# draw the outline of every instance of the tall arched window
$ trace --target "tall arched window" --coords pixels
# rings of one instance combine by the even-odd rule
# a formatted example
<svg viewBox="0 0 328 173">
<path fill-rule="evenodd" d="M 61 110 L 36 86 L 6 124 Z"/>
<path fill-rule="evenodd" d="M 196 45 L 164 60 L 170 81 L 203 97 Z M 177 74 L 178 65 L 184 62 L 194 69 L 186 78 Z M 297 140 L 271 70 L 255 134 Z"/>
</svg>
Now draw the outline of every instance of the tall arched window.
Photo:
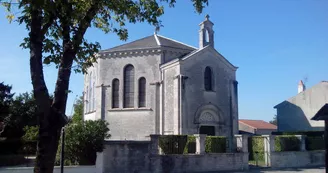
<svg viewBox="0 0 328 173">
<path fill-rule="evenodd" d="M 213 76 L 212 69 L 210 67 L 206 67 L 205 69 L 204 76 L 204 86 L 206 91 L 212 91 L 213 89 Z"/>
<path fill-rule="evenodd" d="M 89 90 L 87 85 L 86 90 L 86 94 L 85 92 L 86 96 L 85 96 L 86 98 L 85 101 L 86 99 L 85 104 L 85 112 L 87 113 L 90 111 L 88 110 L 89 104 Z"/>
<path fill-rule="evenodd" d="M 124 93 L 123 107 L 126 108 L 133 108 L 134 106 L 134 75 L 135 75 L 134 71 L 134 67 L 131 65 L 127 65 L 124 69 L 124 90 L 123 95 Z"/>
<path fill-rule="evenodd" d="M 93 91 L 92 96 L 93 94 L 92 101 L 92 110 L 95 110 L 95 82 L 93 82 L 93 88 L 92 86 L 93 90 L 91 91 Z"/>
<path fill-rule="evenodd" d="M 138 92 L 138 103 L 139 107 L 146 107 L 146 79 L 143 77 L 142 77 L 139 79 L 138 86 L 139 84 L 138 89 L 139 89 Z"/>
<path fill-rule="evenodd" d="M 92 90 L 93 90 L 92 85 L 92 73 L 91 71 L 89 78 L 89 96 L 88 100 L 89 104 L 87 105 L 89 105 L 88 110 L 89 112 L 92 111 L 92 96 L 93 98 L 92 93 L 93 93 Z"/>
<path fill-rule="evenodd" d="M 119 81 L 118 79 L 114 79 L 112 82 L 112 108 L 119 108 Z"/>
</svg>

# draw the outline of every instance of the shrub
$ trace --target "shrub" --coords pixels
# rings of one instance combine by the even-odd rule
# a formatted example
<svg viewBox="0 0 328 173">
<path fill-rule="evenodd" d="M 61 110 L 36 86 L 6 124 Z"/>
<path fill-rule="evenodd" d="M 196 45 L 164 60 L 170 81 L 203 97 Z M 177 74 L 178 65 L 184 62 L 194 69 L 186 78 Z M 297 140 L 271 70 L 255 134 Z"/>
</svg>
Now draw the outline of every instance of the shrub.
<svg viewBox="0 0 328 173">
<path fill-rule="evenodd" d="M 187 140 L 186 146 L 184 150 L 184 154 L 191 153 L 195 153 L 196 151 L 196 137 L 194 136 L 189 136 L 188 135 Z"/>
<path fill-rule="evenodd" d="M 22 137 L 23 140 L 28 141 L 37 141 L 38 137 L 39 127 L 37 126 L 25 126 L 23 129 L 25 134 Z"/>
<path fill-rule="evenodd" d="M 261 161 L 264 160 L 264 138 L 262 137 L 252 136 L 254 137 L 249 137 L 248 140 L 249 159 L 250 160 L 256 160 L 256 158 Z"/>
<path fill-rule="evenodd" d="M 23 155 L 0 155 L 0 167 L 3 166 L 14 166 L 18 165 L 25 164 L 27 160 Z"/>
<path fill-rule="evenodd" d="M 306 137 L 305 140 L 306 146 L 306 150 L 310 150 L 308 151 L 315 150 L 325 150 L 325 144 L 324 137 L 322 136 L 318 136 L 314 137 Z"/>
<path fill-rule="evenodd" d="M 102 151 L 104 147 L 103 143 L 104 139 L 110 137 L 108 133 L 109 131 L 107 122 L 103 120 L 99 120 L 93 121 L 89 120 L 89 121 L 74 123 L 76 124 L 69 124 L 65 129 L 65 145 L 64 149 L 65 153 L 65 165 L 94 165 L 96 160 L 96 153 Z M 58 148 L 56 160 L 57 166 L 60 162 L 61 143 Z"/>
<path fill-rule="evenodd" d="M 226 151 L 226 137 L 214 136 L 207 136 L 205 140 L 205 152 L 208 153 L 225 153 Z"/>
<path fill-rule="evenodd" d="M 164 154 L 183 154 L 187 143 L 187 135 L 165 135 L 159 137 L 159 145 L 162 150 Z"/>
<path fill-rule="evenodd" d="M 279 151 L 277 152 L 284 151 L 300 151 L 301 142 L 300 139 L 295 136 L 291 135 L 285 135 L 281 136 L 276 136 L 275 139 L 275 151 Z"/>
<path fill-rule="evenodd" d="M 4 155 L 19 154 L 20 150 L 21 152 L 22 143 L 23 145 L 22 140 L 18 139 L 8 139 L 4 140 L 1 140 L 0 143 L 0 155 Z"/>
</svg>

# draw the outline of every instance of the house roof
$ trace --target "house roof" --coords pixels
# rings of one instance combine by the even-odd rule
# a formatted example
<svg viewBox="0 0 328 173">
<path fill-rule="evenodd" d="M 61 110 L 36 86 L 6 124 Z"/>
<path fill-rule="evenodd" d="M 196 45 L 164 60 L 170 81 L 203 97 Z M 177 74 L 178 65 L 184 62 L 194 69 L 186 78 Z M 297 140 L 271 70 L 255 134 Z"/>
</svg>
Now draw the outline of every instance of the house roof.
<svg viewBox="0 0 328 173">
<path fill-rule="evenodd" d="M 238 121 L 240 122 L 238 123 L 242 123 L 246 125 L 247 125 L 256 129 L 269 129 L 276 130 L 277 128 L 277 126 L 270 123 L 266 122 L 262 120 L 250 120 L 242 119 Z"/>
<path fill-rule="evenodd" d="M 144 49 L 161 48 L 165 47 L 170 48 L 175 48 L 184 50 L 188 50 L 192 51 L 198 49 L 196 48 L 191 46 L 172 39 L 165 37 L 160 35 L 154 34 L 128 43 L 121 45 L 108 49 L 103 50 L 100 52 L 111 52 L 124 51 L 133 50 Z"/>
<path fill-rule="evenodd" d="M 280 106 L 286 104 L 284 103 L 288 103 L 288 101 L 290 101 L 295 98 L 298 97 L 307 92 L 309 92 L 314 88 L 318 86 L 326 84 L 327 86 L 328 81 L 323 81 L 319 82 L 319 83 L 315 85 L 310 88 L 309 88 L 302 92 L 297 94 L 297 95 L 294 96 L 289 98 L 290 99 L 287 99 L 274 106 L 274 108 L 276 108 Z"/>
<path fill-rule="evenodd" d="M 314 117 L 310 119 L 312 120 L 317 120 L 315 121 L 322 120 L 328 120 L 328 104 L 326 104 L 314 115 Z"/>
</svg>

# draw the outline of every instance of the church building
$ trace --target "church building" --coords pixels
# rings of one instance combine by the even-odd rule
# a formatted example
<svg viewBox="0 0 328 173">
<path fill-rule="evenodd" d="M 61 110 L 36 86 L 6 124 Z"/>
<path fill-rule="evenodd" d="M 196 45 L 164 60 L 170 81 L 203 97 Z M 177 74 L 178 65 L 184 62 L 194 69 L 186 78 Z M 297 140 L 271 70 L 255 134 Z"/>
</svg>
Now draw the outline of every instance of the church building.
<svg viewBox="0 0 328 173">
<path fill-rule="evenodd" d="M 148 140 L 150 134 L 160 134 L 164 135 L 175 134 L 203 134 L 219 136 L 231 136 L 238 133 L 238 96 L 236 76 L 237 67 L 232 64 L 214 48 L 214 37 L 213 24 L 206 15 L 205 20 L 199 24 L 199 47 L 194 47 L 160 35 L 155 34 L 118 46 L 100 51 L 98 56 L 97 63 L 90 67 L 84 77 L 84 120 L 104 119 L 108 122 L 111 136 L 109 140 Z"/>
</svg>

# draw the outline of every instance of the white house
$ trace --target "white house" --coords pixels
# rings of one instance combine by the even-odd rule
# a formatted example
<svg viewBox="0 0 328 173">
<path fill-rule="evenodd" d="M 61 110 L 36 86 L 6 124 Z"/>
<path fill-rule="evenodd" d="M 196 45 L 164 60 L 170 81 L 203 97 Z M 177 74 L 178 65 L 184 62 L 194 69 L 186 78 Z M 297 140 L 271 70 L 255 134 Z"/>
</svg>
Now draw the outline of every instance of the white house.
<svg viewBox="0 0 328 173">
<path fill-rule="evenodd" d="M 214 37 L 213 24 L 207 15 L 204 21 L 200 23 L 199 38 L 199 47 L 197 48 L 157 34 L 151 35 L 123 45 L 104 50 L 99 53 L 97 64 L 90 68 L 84 79 L 85 107 L 84 120 L 103 119 L 108 120 L 112 140 L 146 140 L 150 134 L 193 134 L 202 133 L 210 135 L 219 135 L 230 136 L 238 133 L 238 104 L 236 73 L 237 67 L 233 65 L 214 48 Z"/>
</svg>

